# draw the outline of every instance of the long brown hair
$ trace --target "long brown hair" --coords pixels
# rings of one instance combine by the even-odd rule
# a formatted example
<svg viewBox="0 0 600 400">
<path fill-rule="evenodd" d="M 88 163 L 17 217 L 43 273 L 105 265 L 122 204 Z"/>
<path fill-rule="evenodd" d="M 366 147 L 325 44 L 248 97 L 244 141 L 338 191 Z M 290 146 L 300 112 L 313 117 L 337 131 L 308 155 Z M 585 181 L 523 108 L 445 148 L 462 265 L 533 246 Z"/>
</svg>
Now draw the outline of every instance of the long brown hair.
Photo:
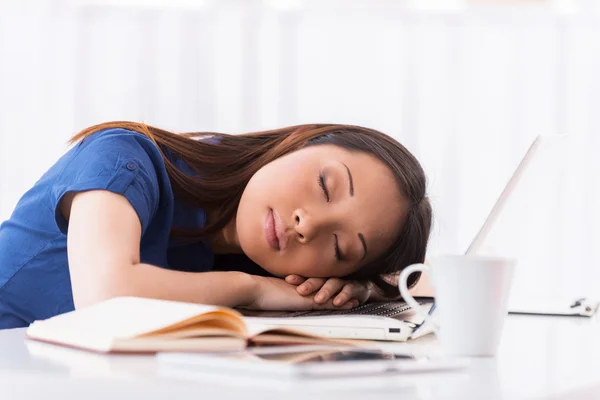
<svg viewBox="0 0 600 400">
<path fill-rule="evenodd" d="M 378 131 L 360 126 L 332 124 L 311 124 L 292 126 L 279 129 L 236 135 L 208 132 L 201 132 L 177 134 L 141 123 L 122 121 L 115 121 L 92 126 L 75 135 L 70 142 L 74 143 L 98 131 L 113 128 L 122 128 L 140 133 L 151 139 L 161 151 L 174 193 L 184 201 L 196 207 L 216 211 L 217 217 L 201 229 L 190 231 L 177 230 L 175 234 L 192 240 L 204 238 L 220 230 L 234 217 L 242 194 L 251 177 L 263 166 L 286 154 L 307 146 L 333 144 L 351 151 L 360 151 L 374 155 L 387 165 L 392 171 L 404 196 L 410 204 L 401 232 L 392 245 L 382 256 L 365 266 L 348 278 L 371 280 L 387 297 L 398 296 L 398 289 L 384 280 L 386 276 L 396 274 L 408 265 L 424 261 L 432 222 L 432 209 L 426 194 L 426 176 L 417 159 L 399 143 L 390 137 Z M 165 154 L 165 149 L 173 152 L 197 172 L 202 177 L 194 177 L 180 171 Z M 196 140 L 212 136 L 219 140 Z M 418 276 L 410 279 L 415 283 Z"/>
</svg>

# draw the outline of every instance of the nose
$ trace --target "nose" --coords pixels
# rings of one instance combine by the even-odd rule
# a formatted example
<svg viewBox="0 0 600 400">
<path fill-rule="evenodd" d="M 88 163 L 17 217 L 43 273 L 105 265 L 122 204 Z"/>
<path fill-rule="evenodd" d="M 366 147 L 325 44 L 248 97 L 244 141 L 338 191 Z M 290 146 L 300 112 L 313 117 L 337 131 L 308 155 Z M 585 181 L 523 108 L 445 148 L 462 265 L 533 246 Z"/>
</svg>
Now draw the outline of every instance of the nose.
<svg viewBox="0 0 600 400">
<path fill-rule="evenodd" d="M 318 228 L 318 224 L 305 210 L 301 209 L 294 210 L 294 219 L 295 223 L 294 228 L 296 234 L 296 238 L 299 242 L 304 244 L 309 242 L 316 236 Z"/>
</svg>

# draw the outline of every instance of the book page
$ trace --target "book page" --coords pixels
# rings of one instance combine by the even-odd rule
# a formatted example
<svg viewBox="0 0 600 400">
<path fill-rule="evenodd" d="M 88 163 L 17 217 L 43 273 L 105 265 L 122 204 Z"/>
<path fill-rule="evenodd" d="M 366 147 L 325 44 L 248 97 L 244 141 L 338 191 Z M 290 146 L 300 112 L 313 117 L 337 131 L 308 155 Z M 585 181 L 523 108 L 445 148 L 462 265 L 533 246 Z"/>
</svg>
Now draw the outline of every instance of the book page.
<svg viewBox="0 0 600 400">
<path fill-rule="evenodd" d="M 300 330 L 286 327 L 277 326 L 271 326 L 264 324 L 253 322 L 247 323 L 248 329 L 248 340 L 250 344 L 254 346 L 267 345 L 319 345 L 342 345 L 366 347 L 372 347 L 374 342 L 354 339 L 330 338 L 310 333 L 304 330 Z"/>
<path fill-rule="evenodd" d="M 36 321 L 27 332 L 29 336 L 34 337 L 48 333 L 53 332 L 55 336 L 60 334 L 114 339 L 119 338 L 132 338 L 140 335 L 176 324 L 199 315 L 223 310 L 219 307 L 152 299 L 131 297 L 119 297 L 42 321 Z"/>
</svg>

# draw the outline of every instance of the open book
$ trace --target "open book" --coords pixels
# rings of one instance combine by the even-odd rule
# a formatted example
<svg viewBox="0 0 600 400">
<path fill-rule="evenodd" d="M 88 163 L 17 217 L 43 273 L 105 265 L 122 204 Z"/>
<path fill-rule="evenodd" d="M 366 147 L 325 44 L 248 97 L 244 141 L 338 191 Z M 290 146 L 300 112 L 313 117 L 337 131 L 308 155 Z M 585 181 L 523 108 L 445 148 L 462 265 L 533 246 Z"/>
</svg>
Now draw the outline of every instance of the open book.
<svg viewBox="0 0 600 400">
<path fill-rule="evenodd" d="M 242 350 L 248 345 L 301 344 L 343 344 L 359 345 L 357 341 L 321 337 L 291 328 L 273 328 L 263 324 L 253 324 L 247 320 L 238 312 L 231 308 L 135 297 L 119 297 L 44 320 L 34 322 L 26 331 L 26 338 L 104 353 L 149 353 L 166 351 L 211 352 Z"/>
</svg>

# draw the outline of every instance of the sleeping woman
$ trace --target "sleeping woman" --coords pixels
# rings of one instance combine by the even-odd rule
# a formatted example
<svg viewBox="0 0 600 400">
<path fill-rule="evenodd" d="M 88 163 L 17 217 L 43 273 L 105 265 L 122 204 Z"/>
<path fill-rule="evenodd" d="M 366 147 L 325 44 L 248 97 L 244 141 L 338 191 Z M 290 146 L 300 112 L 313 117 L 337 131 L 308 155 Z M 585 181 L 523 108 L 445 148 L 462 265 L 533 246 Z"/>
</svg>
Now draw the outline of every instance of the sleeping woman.
<svg viewBox="0 0 600 400">
<path fill-rule="evenodd" d="M 349 309 L 370 300 L 392 299 L 400 297 L 393 280 L 405 266 L 424 261 L 432 220 L 432 209 L 426 193 L 426 175 L 416 158 L 394 139 L 373 129 L 349 125 L 311 124 L 238 135 L 205 132 L 178 134 L 140 123 L 111 122 L 89 127 L 71 138 L 72 147 L 22 196 L 10 218 L 0 226 L 0 329 L 19 327 L 116 296 L 134 296 L 265 310 Z M 413 287 L 420 277 L 412 276 Z"/>
</svg>

